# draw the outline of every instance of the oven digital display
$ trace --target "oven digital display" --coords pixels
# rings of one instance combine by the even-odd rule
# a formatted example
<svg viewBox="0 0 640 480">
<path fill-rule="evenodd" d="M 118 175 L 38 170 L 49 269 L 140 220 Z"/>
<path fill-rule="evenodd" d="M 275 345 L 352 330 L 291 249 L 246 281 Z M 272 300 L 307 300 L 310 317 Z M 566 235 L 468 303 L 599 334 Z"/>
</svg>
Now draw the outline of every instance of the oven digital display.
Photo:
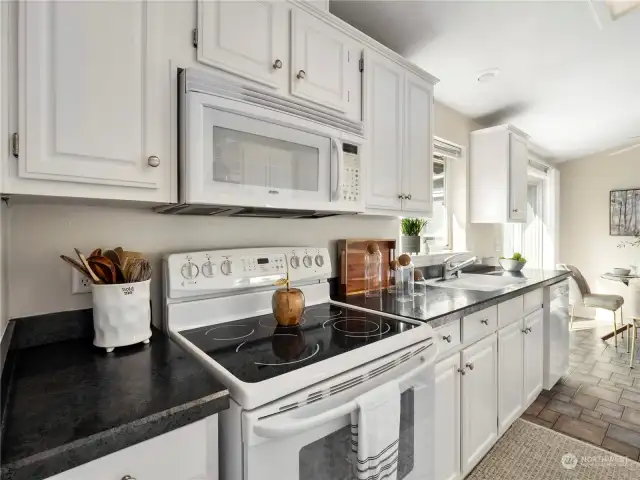
<svg viewBox="0 0 640 480">
<path fill-rule="evenodd" d="M 257 262 L 260 265 L 267 264 L 269 263 L 269 259 L 267 258 L 259 258 L 258 257 Z"/>
</svg>

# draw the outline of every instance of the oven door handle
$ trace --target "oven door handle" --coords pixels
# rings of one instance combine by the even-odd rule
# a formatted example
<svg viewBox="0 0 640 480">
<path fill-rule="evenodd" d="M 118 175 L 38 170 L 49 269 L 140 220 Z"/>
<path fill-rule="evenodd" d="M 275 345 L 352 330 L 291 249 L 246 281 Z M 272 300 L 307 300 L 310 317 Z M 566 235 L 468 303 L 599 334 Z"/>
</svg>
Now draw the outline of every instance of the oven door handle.
<svg viewBox="0 0 640 480">
<path fill-rule="evenodd" d="M 259 422 L 254 425 L 253 429 L 255 434 L 261 437 L 274 439 L 283 438 L 299 434 L 312 429 L 351 413 L 358 408 L 357 400 L 353 400 L 344 404 L 315 416 L 287 423 L 278 423 L 270 425 L 264 425 Z M 391 381 L 400 384 L 421 373 L 433 364 L 423 356 L 420 356 L 421 363 L 417 366 L 397 379 Z"/>
<path fill-rule="evenodd" d="M 344 158 L 341 143 L 337 138 L 331 138 L 332 149 L 335 149 L 336 153 L 336 168 L 331 175 L 332 181 L 335 180 L 335 188 L 332 188 L 331 200 L 336 201 L 340 199 L 340 190 L 341 186 L 340 184 L 342 176 L 342 171 L 344 167 Z M 332 157 L 333 160 L 333 154 Z"/>
</svg>

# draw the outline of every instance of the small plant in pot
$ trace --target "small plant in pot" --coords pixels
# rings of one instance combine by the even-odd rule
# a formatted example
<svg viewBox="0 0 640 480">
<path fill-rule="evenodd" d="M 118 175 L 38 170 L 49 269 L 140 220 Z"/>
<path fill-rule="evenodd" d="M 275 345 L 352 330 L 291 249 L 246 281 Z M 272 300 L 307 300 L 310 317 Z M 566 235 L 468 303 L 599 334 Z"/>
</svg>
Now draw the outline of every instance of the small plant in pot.
<svg viewBox="0 0 640 480">
<path fill-rule="evenodd" d="M 503 269 L 510 272 L 518 272 L 522 270 L 525 265 L 527 261 L 519 252 L 515 252 L 511 258 L 502 257 L 498 260 Z"/>
<path fill-rule="evenodd" d="M 403 253 L 420 253 L 420 234 L 427 223 L 425 220 L 418 218 L 404 218 L 401 220 L 402 242 L 402 249 Z"/>
</svg>

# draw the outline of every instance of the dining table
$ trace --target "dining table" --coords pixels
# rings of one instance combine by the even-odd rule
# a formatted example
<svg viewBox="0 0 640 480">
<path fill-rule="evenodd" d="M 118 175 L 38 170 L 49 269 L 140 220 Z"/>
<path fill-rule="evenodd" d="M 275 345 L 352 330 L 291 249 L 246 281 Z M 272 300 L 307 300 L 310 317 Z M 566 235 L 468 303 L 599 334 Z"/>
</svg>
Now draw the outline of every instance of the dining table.
<svg viewBox="0 0 640 480">
<path fill-rule="evenodd" d="M 631 285 L 633 289 L 631 293 L 632 297 L 631 308 L 632 311 L 629 315 L 628 311 L 625 316 L 627 319 L 633 317 L 640 318 L 640 276 L 634 272 L 633 274 L 625 275 L 618 275 L 611 272 L 608 272 L 601 274 L 601 278 L 607 280 L 622 283 L 628 287 Z M 628 321 L 627 324 L 623 324 L 621 327 L 616 329 L 616 335 L 628 330 L 630 324 Z M 614 333 L 610 332 L 600 338 L 606 340 L 613 337 Z M 634 282 L 635 280 L 639 280 L 638 282 Z"/>
</svg>

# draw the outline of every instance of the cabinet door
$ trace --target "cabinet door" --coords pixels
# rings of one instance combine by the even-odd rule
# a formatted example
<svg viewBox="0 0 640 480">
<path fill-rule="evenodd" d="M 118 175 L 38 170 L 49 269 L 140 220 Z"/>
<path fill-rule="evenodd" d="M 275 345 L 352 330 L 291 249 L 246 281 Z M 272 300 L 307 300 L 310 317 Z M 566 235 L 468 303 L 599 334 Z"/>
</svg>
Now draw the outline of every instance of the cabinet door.
<svg viewBox="0 0 640 480">
<path fill-rule="evenodd" d="M 401 194 L 402 166 L 402 135 L 404 88 L 404 72 L 398 65 L 372 52 L 367 52 L 366 78 L 367 84 L 366 89 L 367 107 L 365 111 L 365 118 L 369 152 L 368 157 L 370 162 L 367 169 L 366 207 L 371 208 L 379 208 L 400 211 L 402 206 Z"/>
<path fill-rule="evenodd" d="M 198 61 L 274 88 L 286 88 L 289 68 L 288 19 L 288 10 L 286 2 L 258 0 L 250 1 L 212 0 L 198 0 L 198 38 L 197 57 Z"/>
<path fill-rule="evenodd" d="M 19 2 L 19 127 L 22 146 L 19 158 L 19 177 L 48 180 L 159 189 L 156 200 L 169 202 L 170 155 L 170 70 L 159 60 L 162 48 L 162 6 L 150 1 L 122 2 Z"/>
<path fill-rule="evenodd" d="M 460 361 L 460 355 L 456 354 L 438 363 L 435 368 L 435 409 L 436 413 L 435 424 L 435 480 L 454 480 L 460 478 Z"/>
<path fill-rule="evenodd" d="M 520 414 L 523 406 L 523 336 L 523 322 L 520 320 L 498 331 L 498 408 L 499 434 L 502 435 Z"/>
<path fill-rule="evenodd" d="M 493 334 L 462 351 L 462 367 L 465 371 L 462 380 L 461 405 L 461 413 L 462 459 L 461 464 L 463 476 L 468 474 L 471 470 L 488 451 L 497 439 L 497 334 Z"/>
<path fill-rule="evenodd" d="M 524 319 L 524 325 L 528 333 L 524 337 L 524 397 L 525 405 L 530 405 L 536 398 L 542 389 L 543 379 L 543 310 L 540 309 Z"/>
<path fill-rule="evenodd" d="M 526 139 L 511 132 L 509 134 L 509 219 L 512 221 L 526 221 L 527 215 L 527 178 L 528 156 L 528 144 Z"/>
<path fill-rule="evenodd" d="M 362 57 L 362 48 L 351 39 L 332 26 L 302 10 L 293 9 L 291 13 L 291 50 L 292 68 L 290 72 L 291 94 L 347 114 L 354 111 L 352 103 L 361 105 L 360 92 L 351 91 L 361 82 L 359 62 Z"/>
<path fill-rule="evenodd" d="M 402 191 L 405 196 L 402 207 L 404 211 L 430 217 L 432 213 L 433 197 L 432 187 L 433 181 L 432 151 L 433 145 L 432 121 L 433 103 L 433 86 L 413 74 L 407 73 L 405 85 L 405 99 L 404 103 L 405 111 L 402 182 L 403 186 Z"/>
</svg>

